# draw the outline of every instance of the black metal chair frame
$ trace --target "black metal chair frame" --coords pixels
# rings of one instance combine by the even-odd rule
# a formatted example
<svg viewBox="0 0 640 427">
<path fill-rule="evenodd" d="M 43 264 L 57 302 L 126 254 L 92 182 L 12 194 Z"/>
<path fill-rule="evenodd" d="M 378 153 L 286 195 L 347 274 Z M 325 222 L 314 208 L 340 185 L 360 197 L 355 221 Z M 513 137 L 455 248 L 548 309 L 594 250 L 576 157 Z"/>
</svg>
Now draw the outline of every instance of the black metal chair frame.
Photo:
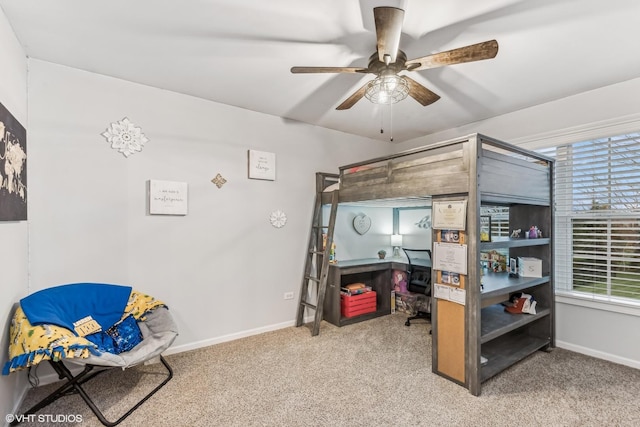
<svg viewBox="0 0 640 427">
<path fill-rule="evenodd" d="M 161 388 L 173 377 L 173 371 L 163 356 L 159 355 L 160 361 L 167 370 L 167 377 L 158 385 L 117 420 L 112 422 L 107 420 L 103 414 L 86 391 L 82 386 L 84 384 L 98 375 L 118 367 L 107 367 L 87 364 L 82 372 L 74 376 L 71 371 L 67 368 L 62 361 L 49 361 L 61 380 L 67 380 L 64 384 L 47 396 L 24 413 L 25 416 L 36 413 L 61 397 L 72 394 L 79 394 L 103 425 L 110 427 L 115 426 L 122 422 Z M 14 426 L 20 424 L 24 417 L 18 417 L 9 425 Z"/>
<path fill-rule="evenodd" d="M 418 285 L 414 284 L 412 285 L 412 281 L 414 281 L 415 272 L 419 271 L 427 274 L 428 279 L 425 284 L 426 288 L 423 294 L 430 298 L 431 294 L 431 278 L 432 270 L 431 266 L 423 266 L 412 262 L 412 256 L 410 256 L 409 252 L 420 252 L 428 254 L 429 262 L 431 262 L 431 250 L 427 249 L 409 249 L 403 248 L 409 264 L 409 268 L 407 280 L 407 289 L 411 292 L 415 292 L 415 286 L 422 286 L 422 284 Z M 430 322 L 431 320 L 431 314 L 420 310 L 418 310 L 415 315 L 408 318 L 405 323 L 406 326 L 410 326 L 411 320 L 424 319 Z"/>
</svg>

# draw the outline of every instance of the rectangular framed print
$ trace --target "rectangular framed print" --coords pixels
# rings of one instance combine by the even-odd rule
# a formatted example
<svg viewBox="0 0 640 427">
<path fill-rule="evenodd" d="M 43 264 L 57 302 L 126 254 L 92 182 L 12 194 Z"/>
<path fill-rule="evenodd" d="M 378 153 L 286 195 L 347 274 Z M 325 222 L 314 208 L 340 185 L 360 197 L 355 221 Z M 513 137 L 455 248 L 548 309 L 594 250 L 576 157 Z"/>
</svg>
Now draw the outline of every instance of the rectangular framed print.
<svg viewBox="0 0 640 427">
<path fill-rule="evenodd" d="M 27 221 L 27 159 L 26 130 L 1 102 L 0 105 L 0 221 Z"/>
<path fill-rule="evenodd" d="M 461 230 L 465 230 L 466 226 L 466 218 L 467 200 L 462 201 L 435 201 L 432 203 L 433 215 L 432 225 L 434 229 Z"/>
<path fill-rule="evenodd" d="M 252 179 L 267 180 L 274 181 L 276 178 L 276 157 L 274 153 L 252 150 L 248 150 L 248 178 Z"/>
<path fill-rule="evenodd" d="M 154 215 L 187 215 L 188 211 L 188 184 L 184 182 L 180 182 L 153 180 L 149 180 L 149 186 L 148 190 L 149 198 L 149 214 Z"/>
</svg>

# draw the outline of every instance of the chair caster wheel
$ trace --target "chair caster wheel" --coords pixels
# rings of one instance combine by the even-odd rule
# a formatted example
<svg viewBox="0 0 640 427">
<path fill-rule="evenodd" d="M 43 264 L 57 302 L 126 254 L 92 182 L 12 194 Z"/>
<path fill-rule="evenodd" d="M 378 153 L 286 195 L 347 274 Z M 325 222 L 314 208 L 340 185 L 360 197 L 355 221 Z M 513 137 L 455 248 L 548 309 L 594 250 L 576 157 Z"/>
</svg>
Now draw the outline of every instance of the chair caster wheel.
<svg viewBox="0 0 640 427">
<path fill-rule="evenodd" d="M 410 326 L 410 322 L 408 319 L 405 323 L 405 326 Z"/>
</svg>

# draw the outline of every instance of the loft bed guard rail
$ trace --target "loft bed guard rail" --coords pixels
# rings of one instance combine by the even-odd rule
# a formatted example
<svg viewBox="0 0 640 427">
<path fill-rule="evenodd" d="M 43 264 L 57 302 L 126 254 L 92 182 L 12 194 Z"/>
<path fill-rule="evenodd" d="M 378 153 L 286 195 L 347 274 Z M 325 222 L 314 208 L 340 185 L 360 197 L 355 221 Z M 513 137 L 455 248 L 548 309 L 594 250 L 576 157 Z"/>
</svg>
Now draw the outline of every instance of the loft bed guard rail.
<svg viewBox="0 0 640 427">
<path fill-rule="evenodd" d="M 471 182 L 470 173 L 476 169 L 483 178 L 479 183 L 482 194 L 510 194 L 514 201 L 522 203 L 548 203 L 548 193 L 544 190 L 551 178 L 547 157 L 529 150 L 517 148 L 486 136 L 478 133 L 340 167 L 339 178 L 339 201 L 346 202 L 462 194 L 468 193 Z M 505 176 L 530 176 L 530 189 L 525 196 L 521 188 L 505 188 Z"/>
</svg>

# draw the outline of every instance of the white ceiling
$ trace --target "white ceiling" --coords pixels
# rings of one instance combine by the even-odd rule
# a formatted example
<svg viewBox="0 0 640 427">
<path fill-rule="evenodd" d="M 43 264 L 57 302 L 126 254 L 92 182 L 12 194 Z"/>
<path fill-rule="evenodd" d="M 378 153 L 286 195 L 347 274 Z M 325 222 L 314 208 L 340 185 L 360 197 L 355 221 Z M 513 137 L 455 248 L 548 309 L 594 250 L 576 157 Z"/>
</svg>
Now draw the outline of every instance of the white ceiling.
<svg viewBox="0 0 640 427">
<path fill-rule="evenodd" d="M 396 143 L 630 79 L 640 77 L 640 1 L 636 0 L 277 0 L 122 0 L 100 1 L 72 0 L 0 0 L 0 5 L 29 57 L 44 60 L 272 115 L 386 141 L 392 133 Z M 393 106 L 393 122 L 389 124 L 389 107 L 380 107 L 363 98 L 350 109 L 336 112 L 335 107 L 371 78 L 372 74 L 290 74 L 291 66 L 343 66 L 366 67 L 376 45 L 373 6 L 394 6 L 406 10 L 400 47 L 411 59 L 496 38 L 500 50 L 494 59 L 407 73 L 414 79 L 441 96 L 440 100 L 424 108 L 410 97 Z M 380 133 L 381 122 L 387 131 Z"/>
</svg>

